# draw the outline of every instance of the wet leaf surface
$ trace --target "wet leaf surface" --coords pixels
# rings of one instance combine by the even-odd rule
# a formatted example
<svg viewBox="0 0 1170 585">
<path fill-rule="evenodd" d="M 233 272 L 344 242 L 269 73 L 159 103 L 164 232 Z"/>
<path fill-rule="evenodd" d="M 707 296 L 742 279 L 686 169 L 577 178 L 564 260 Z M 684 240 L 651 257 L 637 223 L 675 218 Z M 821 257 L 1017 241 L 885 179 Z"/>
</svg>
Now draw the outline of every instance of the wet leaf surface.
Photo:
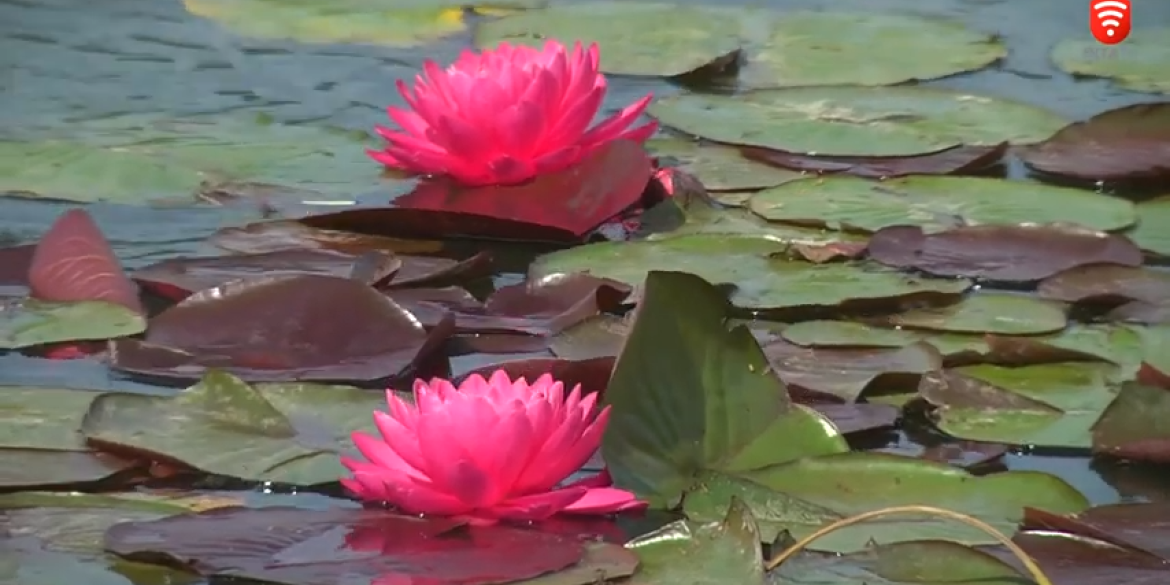
<svg viewBox="0 0 1170 585">
<path fill-rule="evenodd" d="M 61 215 L 41 238 L 35 249 L 28 273 L 28 281 L 31 294 L 34 298 L 50 301 L 105 301 L 120 305 L 139 314 L 143 313 L 136 286 L 128 279 L 107 240 L 89 215 L 83 209 L 73 209 Z"/>
<path fill-rule="evenodd" d="M 268 253 L 172 259 L 153 264 L 134 271 L 130 276 L 136 281 L 161 296 L 178 301 L 195 292 L 216 287 L 237 279 L 309 274 L 351 278 L 359 260 L 363 263 L 362 282 L 371 285 L 393 275 L 402 268 L 403 260 L 390 254 L 374 252 L 360 256 L 320 250 L 281 250 Z"/>
<path fill-rule="evenodd" d="M 1072 224 L 1103 231 L 1114 230 L 1130 226 L 1137 220 L 1133 204 L 1127 201 L 1074 188 L 974 177 L 914 176 L 878 182 L 860 178 L 842 176 L 796 180 L 758 193 L 748 202 L 752 211 L 771 221 L 844 230 L 872 232 L 892 226 L 913 225 L 935 231 L 970 225 L 1031 223 L 1040 224 Z"/>
<path fill-rule="evenodd" d="M 1062 304 L 1017 294 L 980 291 L 970 295 L 954 304 L 937 308 L 914 309 L 887 317 L 885 321 L 890 325 L 898 327 L 957 333 L 986 333 L 1008 335 L 1024 335 L 1052 333 L 1065 329 L 1067 323 L 1066 310 Z"/>
<path fill-rule="evenodd" d="M 1141 180 L 1170 180 L 1170 102 L 1149 102 L 1106 111 L 1084 121 L 1072 123 L 1041 143 L 1023 148 L 1019 153 L 1020 158 L 1031 168 L 1049 174 L 1090 181 Z"/>
<path fill-rule="evenodd" d="M 82 419 L 97 394 L 93 392 L 53 388 L 2 386 L 0 390 L 0 411 L 5 412 L 5 423 L 0 429 L 0 489 L 27 488 L 38 486 L 67 486 L 93 483 L 133 468 L 135 462 L 94 452 L 85 443 L 79 431 Z"/>
<path fill-rule="evenodd" d="M 746 159 L 796 171 L 835 174 L 839 173 L 868 178 L 879 179 L 899 177 L 908 175 L 953 174 L 972 173 L 997 164 L 1007 152 L 1009 143 L 1003 142 L 993 146 L 955 146 L 938 152 L 908 156 L 867 157 L 863 156 L 819 156 L 789 152 L 761 147 L 743 146 L 738 149 Z"/>
<path fill-rule="evenodd" d="M 328 250 L 357 255 L 367 252 L 380 251 L 400 254 L 433 253 L 442 250 L 443 242 L 422 240 L 407 240 L 340 230 L 332 230 L 311 227 L 292 218 L 251 223 L 246 225 L 221 228 L 208 241 L 217 247 L 230 252 L 242 254 L 254 254 L 286 250 L 308 249 L 313 250 Z"/>
<path fill-rule="evenodd" d="M 658 138 L 647 141 L 646 148 L 657 157 L 660 166 L 673 166 L 695 177 L 710 192 L 727 192 L 749 191 L 772 187 L 804 176 L 801 172 L 778 168 L 746 159 L 732 147 L 718 144 L 710 144 L 675 138 Z"/>
<path fill-rule="evenodd" d="M 1156 305 L 1170 302 L 1170 273 L 1147 267 L 1104 266 L 1086 266 L 1069 270 L 1052 276 L 1039 283 L 1036 293 L 1043 298 L 1074 303 L 1118 303 L 1128 301 L 1139 301 Z"/>
<path fill-rule="evenodd" d="M 152 396 L 123 393 L 106 393 L 94 400 L 79 428 L 88 440 L 120 452 L 135 453 L 154 460 L 177 461 L 206 472 L 244 479 L 306 485 L 330 482 L 345 474 L 337 455 L 349 449 L 348 433 L 358 430 L 374 432 L 371 411 L 384 406 L 384 395 L 355 388 L 304 383 L 264 384 L 252 386 L 224 372 L 211 371 L 197 384 L 172 396 Z"/>
<path fill-rule="evenodd" d="M 209 368 L 223 369 L 250 381 L 314 380 L 370 382 L 398 377 L 436 351 L 452 330 L 453 322 L 447 318 L 428 332 L 408 310 L 365 284 L 349 279 L 318 275 L 285 275 L 233 282 L 197 293 L 152 318 L 144 341 L 121 339 L 112 345 L 111 366 L 122 371 L 153 377 L 196 380 Z"/>
<path fill-rule="evenodd" d="M 627 546 L 638 554 L 641 564 L 639 572 L 632 577 L 630 585 L 664 585 L 683 582 L 714 583 L 727 579 L 746 585 L 764 583 L 763 559 L 759 544 L 761 540 L 760 530 L 752 513 L 742 502 L 734 501 L 726 509 L 726 514 L 709 524 L 684 520 L 673 522 L 630 542 Z"/>
<path fill-rule="evenodd" d="M 331 585 L 350 578 L 365 583 L 393 579 L 431 585 L 485 585 L 516 581 L 567 568 L 583 559 L 585 545 L 575 538 L 504 526 L 469 527 L 450 520 L 428 520 L 394 515 L 382 510 L 342 510 L 312 511 L 293 508 L 275 507 L 260 510 L 224 509 L 148 522 L 127 522 L 112 527 L 106 535 L 105 547 L 124 558 L 151 561 L 187 567 L 205 576 L 228 575 L 295 585 Z"/>
<path fill-rule="evenodd" d="M 1111 403 L 1092 427 L 1091 441 L 1094 451 L 1128 460 L 1149 461 L 1160 463 L 1170 462 L 1170 424 L 1165 415 L 1170 406 L 1170 392 L 1167 388 L 1144 384 L 1140 382 L 1130 382 L 1121 386 L 1116 400 Z"/>
<path fill-rule="evenodd" d="M 0 349 L 14 349 L 73 341 L 97 341 L 137 335 L 146 329 L 146 320 L 142 315 L 122 306 L 103 301 L 59 302 L 40 301 L 32 299 L 0 299 Z"/>
<path fill-rule="evenodd" d="M 868 385 L 878 377 L 887 374 L 921 374 L 938 369 L 942 364 L 942 357 L 934 347 L 923 343 L 916 343 L 897 348 L 849 349 L 817 349 L 801 347 L 782 340 L 775 340 L 763 345 L 763 350 L 768 359 L 768 363 L 786 384 L 847 402 L 857 401 Z"/>
<path fill-rule="evenodd" d="M 901 268 L 911 268 L 942 276 L 961 276 L 1009 282 L 1029 282 L 1043 279 L 1065 270 L 1093 264 L 1110 264 L 1134 267 L 1142 265 L 1142 252 L 1127 238 L 1066 226 L 1016 225 L 987 225 L 953 228 L 942 232 L 927 234 L 917 226 L 893 226 L 880 229 L 870 238 L 867 249 L 870 257 L 885 265 Z"/>
</svg>

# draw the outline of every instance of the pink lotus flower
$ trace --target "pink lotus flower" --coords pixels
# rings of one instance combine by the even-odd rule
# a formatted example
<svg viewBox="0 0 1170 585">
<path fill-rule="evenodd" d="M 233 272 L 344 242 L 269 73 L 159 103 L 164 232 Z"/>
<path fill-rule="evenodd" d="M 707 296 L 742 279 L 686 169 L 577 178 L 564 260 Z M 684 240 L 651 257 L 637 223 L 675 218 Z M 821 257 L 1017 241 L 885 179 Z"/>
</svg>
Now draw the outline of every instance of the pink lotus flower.
<svg viewBox="0 0 1170 585">
<path fill-rule="evenodd" d="M 596 412 L 596 394 L 582 397 L 579 384 L 566 397 L 563 385 L 546 373 L 530 385 L 524 378 L 513 381 L 500 369 L 488 379 L 472 374 L 457 390 L 448 380 L 415 381 L 415 405 L 411 406 L 388 390 L 389 413 L 373 413 L 382 440 L 361 432 L 353 433 L 354 444 L 369 462 L 341 458 L 354 477 L 340 481 L 362 500 L 388 502 L 406 513 L 462 517 L 481 524 L 503 520 L 543 520 L 557 513 L 606 514 L 644 506 L 629 492 L 611 487 L 607 472 L 560 488 L 559 484 L 582 466 L 599 446 L 608 419 L 609 407 Z"/>
<path fill-rule="evenodd" d="M 653 97 L 648 95 L 587 131 L 602 102 L 608 85 L 599 68 L 599 50 L 595 43 L 584 49 L 578 41 L 570 53 L 562 43 L 550 39 L 541 50 L 501 43 L 498 48 L 477 54 L 466 50 L 446 71 L 433 61 L 424 62 L 423 74 L 416 77 L 413 95 L 401 79 L 396 85 L 411 110 L 388 107 L 388 115 L 405 132 L 399 132 L 379 126 L 375 129 L 388 143 L 384 151 L 368 151 L 372 158 L 390 168 L 417 174 L 447 175 L 468 186 L 513 184 L 570 167 L 610 141 L 624 139 L 642 143 L 656 131 L 656 121 L 628 130 Z"/>
</svg>

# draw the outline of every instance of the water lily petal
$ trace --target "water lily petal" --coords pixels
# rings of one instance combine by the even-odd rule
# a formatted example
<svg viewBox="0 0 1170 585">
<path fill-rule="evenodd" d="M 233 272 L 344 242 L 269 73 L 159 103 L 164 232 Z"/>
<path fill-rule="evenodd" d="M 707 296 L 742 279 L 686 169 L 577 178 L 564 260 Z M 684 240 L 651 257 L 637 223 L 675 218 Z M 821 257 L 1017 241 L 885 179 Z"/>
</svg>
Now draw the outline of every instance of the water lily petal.
<svg viewBox="0 0 1170 585">
<path fill-rule="evenodd" d="M 610 487 L 590 489 L 579 499 L 563 508 L 562 512 L 570 514 L 596 515 L 609 514 L 618 512 L 638 509 L 646 507 L 647 503 L 639 500 L 632 492 Z"/>
<path fill-rule="evenodd" d="M 420 449 L 429 477 L 437 489 L 463 502 L 473 509 L 489 503 L 487 499 L 491 494 L 491 478 L 486 471 L 478 467 L 473 456 L 465 450 L 455 434 L 460 432 L 462 421 L 446 412 L 433 412 L 420 417 L 417 429 Z"/>
<path fill-rule="evenodd" d="M 482 514 L 508 520 L 533 521 L 544 520 L 565 509 L 565 507 L 582 498 L 589 491 L 582 488 L 568 488 L 543 493 L 510 499 L 482 512 Z"/>
<path fill-rule="evenodd" d="M 605 120 L 584 134 L 579 140 L 583 143 L 604 143 L 612 140 L 628 127 L 641 115 L 652 99 L 652 95 L 647 95 L 633 104 L 623 109 L 613 116 Z"/>
</svg>

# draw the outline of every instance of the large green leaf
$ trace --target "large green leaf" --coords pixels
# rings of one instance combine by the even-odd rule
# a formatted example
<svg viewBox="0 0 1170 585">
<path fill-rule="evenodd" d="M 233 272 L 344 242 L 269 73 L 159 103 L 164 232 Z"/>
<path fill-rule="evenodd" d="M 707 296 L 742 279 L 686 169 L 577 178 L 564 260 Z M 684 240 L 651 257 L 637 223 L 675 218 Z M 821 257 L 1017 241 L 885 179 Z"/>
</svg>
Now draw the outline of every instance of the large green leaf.
<svg viewBox="0 0 1170 585">
<path fill-rule="evenodd" d="M 1170 195 L 1147 200 L 1137 204 L 1138 223 L 1126 234 L 1132 241 L 1144 250 L 1165 257 L 1170 257 Z"/>
<path fill-rule="evenodd" d="M 530 268 L 529 277 L 535 279 L 558 273 L 584 272 L 638 286 L 653 270 L 671 270 L 682 267 L 712 283 L 729 283 L 737 286 L 730 299 L 738 308 L 773 309 L 812 306 L 835 306 L 847 301 L 869 299 L 892 299 L 927 292 L 959 294 L 972 284 L 966 279 L 944 279 L 912 275 L 871 263 L 861 262 L 816 264 L 778 254 L 786 249 L 786 243 L 757 238 L 731 238 L 714 234 L 697 234 L 650 241 L 597 243 L 555 252 L 538 258 Z"/>
<path fill-rule="evenodd" d="M 962 469 L 930 461 L 878 453 L 858 452 L 801 459 L 744 474 L 745 479 L 708 477 L 704 489 L 687 494 L 685 509 L 691 519 L 714 520 L 732 496 L 741 498 L 753 509 L 765 538 L 785 529 L 800 539 L 828 523 L 846 516 L 893 506 L 919 504 L 945 508 L 977 517 L 1010 535 L 1022 517 L 1024 507 L 1033 507 L 1060 514 L 1081 512 L 1090 505 L 1084 496 L 1057 476 L 1031 471 L 1012 471 L 977 477 Z M 942 539 L 971 544 L 989 544 L 993 542 L 986 534 L 965 525 L 934 517 L 910 515 L 862 523 L 836 531 L 816 541 L 811 548 L 831 552 L 858 552 L 873 543 L 883 544 L 926 539 Z"/>
<path fill-rule="evenodd" d="M 936 406 L 935 421 L 940 430 L 957 438 L 1018 445 L 1081 448 L 1091 447 L 1090 430 L 1117 395 L 1118 368 L 1111 364 L 1074 362 L 1015 367 L 984 365 L 967 366 L 929 376 L 919 389 L 923 397 Z"/>
<path fill-rule="evenodd" d="M 327 2 L 312 0 L 183 0 L 185 6 L 190 13 L 221 23 L 241 35 L 269 39 L 290 39 L 311 43 L 350 43 L 384 45 L 395 47 L 412 47 L 466 30 L 462 5 L 487 4 L 498 6 L 533 6 L 541 3 L 503 0 L 482 3 L 472 2 L 416 0 L 334 0 Z"/>
<path fill-rule="evenodd" d="M 650 272 L 633 324 L 606 390 L 606 400 L 613 408 L 601 449 L 616 484 L 631 490 L 659 505 L 672 506 L 703 470 L 755 468 L 802 456 L 846 451 L 848 447 L 838 431 L 813 410 L 792 407 L 785 387 L 770 369 L 767 360 L 750 331 L 743 325 L 728 329 L 728 302 L 717 288 L 695 275 L 675 272 Z"/>
<path fill-rule="evenodd" d="M 1051 333 L 1063 330 L 1068 322 L 1063 304 L 1018 294 L 997 292 L 979 291 L 954 304 L 939 308 L 926 308 L 914 309 L 890 316 L 887 320 L 893 326 L 958 333 L 985 333 L 1003 335 L 1022 335 Z"/>
<path fill-rule="evenodd" d="M 891 156 L 919 155 L 961 145 L 990 145 L 1002 142 L 1029 143 L 1044 140 L 1068 123 L 1059 116 L 1036 107 L 1000 99 L 924 87 L 860 87 L 840 86 L 756 91 L 734 95 L 686 93 L 664 97 L 650 105 L 648 112 L 667 126 L 719 142 L 769 147 L 792 152 L 825 155 Z"/>
<path fill-rule="evenodd" d="M 146 317 L 123 306 L 102 301 L 60 302 L 40 301 L 32 299 L 0 300 L 0 349 L 13 349 L 69 341 L 92 340 L 103 340 L 135 335 L 146 330 Z"/>
<path fill-rule="evenodd" d="M 1170 27 L 1136 27 L 1122 45 L 1106 47 L 1092 40 L 1080 37 L 1062 40 L 1053 47 L 1051 57 L 1054 64 L 1063 71 L 1077 75 L 1109 78 L 1122 87 L 1134 91 L 1170 93 Z"/>
<path fill-rule="evenodd" d="M 1116 230 L 1130 226 L 1137 220 L 1134 205 L 1128 201 L 1080 189 L 990 178 L 937 176 L 912 176 L 882 181 L 850 177 L 811 178 L 794 181 L 760 192 L 750 200 L 750 208 L 768 220 L 806 225 L 826 225 L 833 229 L 852 228 L 871 232 L 894 225 L 917 225 L 929 230 L 939 230 L 958 225 L 1039 223 L 1070 223 L 1104 231 Z"/>
<path fill-rule="evenodd" d="M 703 524 L 686 520 L 677 521 L 630 541 L 626 546 L 637 553 L 640 561 L 639 571 L 626 582 L 630 585 L 761 585 L 765 582 L 759 529 L 750 509 L 737 499 L 727 507 L 725 515 L 717 522 Z"/>
<path fill-rule="evenodd" d="M 251 480 L 299 484 L 317 484 L 335 481 L 346 474 L 338 455 L 351 451 L 350 434 L 357 430 L 375 433 L 372 411 L 385 408 L 384 396 L 352 387 L 302 383 L 260 384 L 253 387 L 226 373 L 212 370 L 196 385 L 172 397 L 112 393 L 100 395 L 91 406 L 81 431 L 89 438 L 164 455 L 207 472 Z"/>
<path fill-rule="evenodd" d="M 746 159 L 734 148 L 716 144 L 707 144 L 675 137 L 650 138 L 646 143 L 646 147 L 654 156 L 676 161 L 680 169 L 694 175 L 708 191 L 732 191 L 755 190 L 774 186 L 803 177 L 804 173 L 776 167 Z"/>
<path fill-rule="evenodd" d="M 368 159 L 363 149 L 372 144 L 366 135 L 332 129 L 268 122 L 262 119 L 231 115 L 172 119 L 143 116 L 127 116 L 76 123 L 68 127 L 69 134 L 0 141 L 0 192 L 14 192 L 30 196 L 81 201 L 110 201 L 142 204 L 151 199 L 191 197 L 204 182 L 243 181 L 267 183 L 349 197 L 356 193 L 389 184 L 379 176 L 380 167 Z"/>
<path fill-rule="evenodd" d="M 543 10 L 520 13 L 477 26 L 475 41 L 479 48 L 490 48 L 503 41 L 540 46 L 548 39 L 556 39 L 567 44 L 577 41 L 599 43 L 602 70 L 607 73 L 621 75 L 674 76 L 692 71 L 740 48 L 739 17 L 736 11 L 661 3 L 601 1 L 558 5 Z"/>
</svg>

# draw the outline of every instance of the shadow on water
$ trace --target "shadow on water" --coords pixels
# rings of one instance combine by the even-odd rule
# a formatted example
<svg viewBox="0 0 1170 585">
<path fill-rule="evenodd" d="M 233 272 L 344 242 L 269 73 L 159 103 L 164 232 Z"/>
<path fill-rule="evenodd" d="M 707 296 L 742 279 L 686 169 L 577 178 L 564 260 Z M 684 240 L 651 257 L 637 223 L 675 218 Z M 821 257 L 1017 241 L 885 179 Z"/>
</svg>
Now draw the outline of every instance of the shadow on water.
<svg viewBox="0 0 1170 585">
<path fill-rule="evenodd" d="M 283 121 L 321 121 L 362 131 L 383 120 L 383 107 L 399 99 L 393 85 L 396 79 L 411 76 L 423 58 L 450 60 L 467 41 L 458 37 L 416 50 L 345 46 L 307 46 L 289 42 L 241 40 L 210 23 L 187 15 L 179 2 L 155 0 L 106 0 L 101 2 L 0 0 L 0 129 L 59 127 L 74 121 L 131 113 L 187 114 L 238 111 L 263 112 Z M 839 0 L 831 4 L 834 10 L 904 11 L 961 18 L 974 28 L 996 32 L 1006 38 L 1013 51 L 1002 63 L 980 72 L 929 83 L 1040 104 L 1071 118 L 1083 118 L 1105 109 L 1151 100 L 1150 96 L 1119 91 L 1103 80 L 1076 80 L 1051 68 L 1047 50 L 1060 38 L 1087 34 L 1084 5 L 1063 0 L 942 0 L 926 3 L 916 0 Z M 219 227 L 257 219 L 255 212 L 226 208 L 164 208 L 93 204 L 88 209 L 111 238 L 120 257 L 132 267 L 179 255 L 210 253 L 204 242 Z M 1142 466 L 1092 461 L 1086 455 L 1054 456 L 1022 450 L 1006 457 L 1008 468 L 1046 470 L 1069 480 L 1095 503 L 1167 499 L 1170 489 L 1157 471 Z M 91 362 L 51 362 L 12 355 L 0 357 L 0 384 L 125 389 L 150 392 L 151 387 L 127 380 Z M 9 198 L 0 200 L 0 240 L 30 241 L 45 230 L 66 205 Z M 626 103 L 650 90 L 663 97 L 681 89 L 657 80 L 612 78 L 608 104 Z M 512 248 L 500 260 L 505 268 L 494 278 L 496 286 L 519 281 L 533 251 Z M 285 496 L 269 501 L 262 490 L 248 500 L 250 504 L 288 503 L 322 507 L 335 501 L 312 495 Z M 1170 2 L 1142 3 L 1140 17 L 1146 24 L 1170 23 Z M 825 2 L 771 0 L 764 3 L 781 8 L 826 8 Z M 1022 167 L 1011 167 L 1012 177 L 1024 178 Z M 903 433 L 895 441 L 909 441 Z"/>
</svg>

